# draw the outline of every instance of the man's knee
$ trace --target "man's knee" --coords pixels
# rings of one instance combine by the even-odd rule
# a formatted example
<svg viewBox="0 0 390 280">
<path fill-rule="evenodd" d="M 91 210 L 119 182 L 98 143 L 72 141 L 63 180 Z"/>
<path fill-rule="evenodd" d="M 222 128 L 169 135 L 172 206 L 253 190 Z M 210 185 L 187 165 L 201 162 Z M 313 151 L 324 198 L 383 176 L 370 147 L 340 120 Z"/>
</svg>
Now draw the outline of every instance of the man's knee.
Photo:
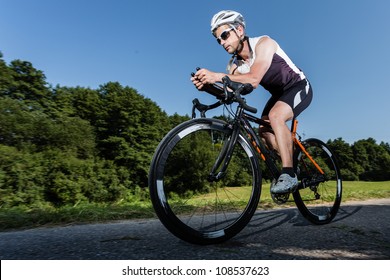
<svg viewBox="0 0 390 280">
<path fill-rule="evenodd" d="M 289 106 L 288 108 L 279 106 L 278 108 L 274 108 L 274 109 L 270 111 L 269 116 L 269 120 L 271 124 L 271 126 L 279 124 L 283 124 L 292 119 L 293 117 L 293 113 L 291 108 Z M 286 106 L 288 106 L 287 103 Z"/>
</svg>

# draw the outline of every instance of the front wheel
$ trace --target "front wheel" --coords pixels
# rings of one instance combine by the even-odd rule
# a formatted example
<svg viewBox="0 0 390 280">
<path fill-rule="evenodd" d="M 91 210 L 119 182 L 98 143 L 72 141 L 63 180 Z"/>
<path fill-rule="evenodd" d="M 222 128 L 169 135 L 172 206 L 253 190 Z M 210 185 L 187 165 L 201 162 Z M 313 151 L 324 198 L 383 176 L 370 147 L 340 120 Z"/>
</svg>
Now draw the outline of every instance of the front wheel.
<svg viewBox="0 0 390 280">
<path fill-rule="evenodd" d="M 296 205 L 303 216 L 311 222 L 315 224 L 324 224 L 328 223 L 336 216 L 341 202 L 342 194 L 342 181 L 340 171 L 335 157 L 332 151 L 328 148 L 326 144 L 317 139 L 308 139 L 302 143 L 307 153 L 304 152 L 301 148 L 297 147 L 294 157 L 294 162 L 299 182 L 298 189 L 293 194 Z"/>
<path fill-rule="evenodd" d="M 202 244 L 209 244 L 222 242 L 234 236 L 246 226 L 255 212 L 259 201 L 261 186 L 261 176 L 256 154 L 246 138 L 240 134 L 231 157 L 226 173 L 220 180 L 211 180 L 210 173 L 218 157 L 227 157 L 229 153 L 225 148 L 230 146 L 224 143 L 230 140 L 232 129 L 222 120 L 201 118 L 188 121 L 174 128 L 161 142 L 156 151 L 151 164 L 149 176 L 150 195 L 155 210 L 160 220 L 169 231 L 181 239 L 191 243 Z"/>
</svg>

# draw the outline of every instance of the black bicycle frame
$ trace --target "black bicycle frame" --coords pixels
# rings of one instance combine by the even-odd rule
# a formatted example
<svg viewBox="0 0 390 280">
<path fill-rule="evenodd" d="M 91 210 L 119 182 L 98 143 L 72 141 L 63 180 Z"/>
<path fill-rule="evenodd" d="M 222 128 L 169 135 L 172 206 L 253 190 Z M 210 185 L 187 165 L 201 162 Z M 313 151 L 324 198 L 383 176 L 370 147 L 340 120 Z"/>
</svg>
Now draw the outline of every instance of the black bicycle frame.
<svg viewBox="0 0 390 280">
<path fill-rule="evenodd" d="M 261 126 L 264 126 L 272 130 L 270 124 L 262 119 L 256 117 L 245 112 L 241 118 L 242 126 L 247 134 L 250 141 L 255 150 L 257 151 L 261 159 L 264 161 L 272 175 L 273 178 L 277 179 L 280 175 L 280 170 L 276 165 L 273 159 L 275 157 L 273 152 L 271 151 L 265 146 L 263 141 L 258 137 L 250 123 L 251 122 L 257 123 Z"/>
<path fill-rule="evenodd" d="M 272 152 L 266 148 L 263 142 L 259 139 L 250 123 L 252 122 L 271 128 L 269 123 L 261 119 L 247 113 L 244 110 L 241 106 L 238 105 L 234 120 L 227 124 L 227 129 L 231 132 L 228 140 L 224 144 L 221 151 L 218 156 L 209 175 L 208 181 L 213 182 L 220 180 L 225 176 L 227 168 L 230 162 L 236 144 L 242 128 L 243 131 L 253 147 L 258 153 L 260 157 L 264 161 L 274 178 L 278 178 L 280 176 L 280 172 L 276 165 L 272 159 Z"/>
</svg>

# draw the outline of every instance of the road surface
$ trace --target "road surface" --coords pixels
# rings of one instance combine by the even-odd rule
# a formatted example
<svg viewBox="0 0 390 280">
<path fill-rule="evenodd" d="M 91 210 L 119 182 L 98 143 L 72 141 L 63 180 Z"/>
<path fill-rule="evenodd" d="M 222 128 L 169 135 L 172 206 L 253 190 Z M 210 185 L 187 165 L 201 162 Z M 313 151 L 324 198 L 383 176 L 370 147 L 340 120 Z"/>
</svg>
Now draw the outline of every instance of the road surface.
<svg viewBox="0 0 390 280">
<path fill-rule="evenodd" d="M 154 219 L 149 220 L 123 221 L 101 224 L 72 225 L 59 227 L 51 227 L 12 231 L 0 232 L 0 260 L 30 260 L 34 259 L 45 260 L 138 260 L 147 259 L 151 260 L 202 259 L 220 260 L 225 259 L 251 260 L 264 259 L 272 260 L 309 259 L 338 259 L 351 260 L 390 259 L 390 199 L 383 199 L 342 205 L 334 221 L 328 225 L 316 226 L 308 223 L 300 214 L 296 208 L 278 209 L 256 212 L 248 226 L 234 238 L 222 244 L 206 246 L 193 245 L 180 240 L 168 232 L 158 220 Z"/>
</svg>

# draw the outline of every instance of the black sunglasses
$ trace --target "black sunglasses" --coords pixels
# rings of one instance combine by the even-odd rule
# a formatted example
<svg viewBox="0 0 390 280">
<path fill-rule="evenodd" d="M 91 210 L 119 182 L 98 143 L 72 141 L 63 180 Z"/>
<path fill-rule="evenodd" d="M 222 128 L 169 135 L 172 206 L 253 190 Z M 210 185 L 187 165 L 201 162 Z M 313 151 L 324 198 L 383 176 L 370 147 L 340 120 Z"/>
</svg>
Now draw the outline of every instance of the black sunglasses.
<svg viewBox="0 0 390 280">
<path fill-rule="evenodd" d="M 230 32 L 235 28 L 229 28 L 231 29 L 224 30 L 219 37 L 216 38 L 216 39 L 219 45 L 220 43 L 221 45 L 221 40 L 227 40 L 230 36 Z"/>
</svg>

